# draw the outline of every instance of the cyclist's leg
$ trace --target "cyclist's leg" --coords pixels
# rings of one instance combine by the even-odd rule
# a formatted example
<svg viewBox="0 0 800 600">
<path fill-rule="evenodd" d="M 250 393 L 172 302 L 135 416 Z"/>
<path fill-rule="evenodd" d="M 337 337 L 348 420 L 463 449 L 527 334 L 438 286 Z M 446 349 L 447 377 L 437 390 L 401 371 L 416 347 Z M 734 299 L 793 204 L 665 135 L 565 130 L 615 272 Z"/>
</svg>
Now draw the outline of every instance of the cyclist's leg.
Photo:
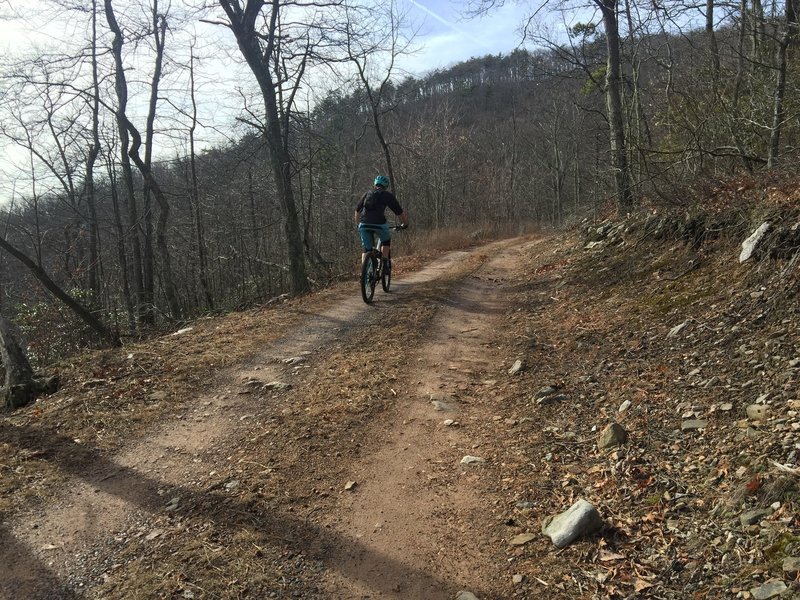
<svg viewBox="0 0 800 600">
<path fill-rule="evenodd" d="M 383 224 L 377 232 L 381 241 L 382 245 L 381 252 L 385 263 L 390 256 L 390 252 L 391 236 L 388 224 Z"/>
<path fill-rule="evenodd" d="M 363 264 L 367 254 L 372 250 L 374 242 L 374 231 L 369 227 L 365 227 L 365 224 L 359 223 L 358 228 L 362 245 L 362 257 L 361 264 Z"/>
</svg>

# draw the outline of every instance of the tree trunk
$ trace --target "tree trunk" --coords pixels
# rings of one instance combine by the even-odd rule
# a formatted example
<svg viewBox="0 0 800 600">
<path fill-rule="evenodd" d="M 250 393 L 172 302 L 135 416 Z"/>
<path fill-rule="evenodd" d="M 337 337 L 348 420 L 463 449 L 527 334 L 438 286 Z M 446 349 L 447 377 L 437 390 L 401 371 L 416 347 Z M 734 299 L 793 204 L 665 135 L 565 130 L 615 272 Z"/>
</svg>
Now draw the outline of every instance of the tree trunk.
<svg viewBox="0 0 800 600">
<path fill-rule="evenodd" d="M 750 153 L 746 147 L 739 132 L 739 124 L 737 123 L 739 115 L 739 108 L 742 92 L 742 88 L 744 80 L 745 60 L 746 59 L 744 50 L 747 28 L 747 0 L 741 0 L 740 5 L 740 20 L 737 45 L 737 63 L 731 102 L 731 117 L 729 121 L 729 128 L 732 138 L 743 163 L 748 172 L 753 173 L 754 169 L 752 162 L 749 157 Z"/>
<path fill-rule="evenodd" d="M 392 191 L 395 195 L 399 195 L 398 187 L 393 167 L 390 148 L 384 134 L 379 117 L 379 105 L 374 101 L 372 92 L 364 76 L 362 76 L 362 80 L 366 88 L 369 97 L 373 122 L 378 140 L 383 152 Z"/>
<path fill-rule="evenodd" d="M 765 47 L 765 41 L 766 37 L 765 28 L 764 10 L 761 0 L 752 0 L 752 24 L 753 28 L 752 35 L 752 57 L 754 61 L 758 61 L 762 54 Z"/>
<path fill-rule="evenodd" d="M 618 214 L 623 215 L 629 212 L 633 207 L 632 193 L 630 187 L 630 176 L 626 148 L 622 99 L 621 61 L 620 44 L 616 0 L 595 0 L 601 11 L 606 35 L 607 53 L 606 96 L 608 117 L 610 132 L 611 163 L 614 179 Z"/>
<path fill-rule="evenodd" d="M 107 170 L 110 186 L 113 214 L 113 221 L 117 236 L 117 252 L 120 270 L 120 274 L 122 285 L 123 300 L 128 318 L 128 326 L 130 331 L 134 331 L 136 326 L 136 316 L 132 299 L 130 285 L 129 276 L 128 259 L 125 244 L 125 235 L 119 201 L 118 187 L 113 165 L 109 156 L 107 163 Z"/>
<path fill-rule="evenodd" d="M 230 21 L 230 27 L 236 38 L 240 51 L 257 80 L 264 102 L 266 125 L 263 134 L 270 151 L 270 159 L 279 201 L 284 215 L 284 231 L 290 268 L 290 286 L 293 294 L 305 293 L 310 287 L 306 272 L 302 238 L 291 179 L 291 168 L 288 142 L 289 130 L 282 131 L 277 95 L 277 85 L 273 79 L 270 62 L 276 49 L 278 18 L 282 3 L 278 0 L 270 0 L 271 12 L 268 31 L 264 34 L 257 34 L 255 22 L 265 4 L 264 0 L 246 0 L 244 8 L 235 0 L 218 0 Z M 266 39 L 266 47 L 263 52 L 258 39 Z"/>
<path fill-rule="evenodd" d="M 142 266 L 142 254 L 139 236 L 139 221 L 133 179 L 132 168 L 128 152 L 130 143 L 125 114 L 127 106 L 128 96 L 127 84 L 122 57 L 123 36 L 115 16 L 111 0 L 104 0 L 106 18 L 114 37 L 112 44 L 112 51 L 115 63 L 115 85 L 118 102 L 118 107 L 115 115 L 120 139 L 120 146 L 121 162 L 128 203 L 128 235 L 132 251 L 132 274 L 135 310 L 137 321 L 142 317 L 144 298 L 144 286 Z"/>
<path fill-rule="evenodd" d="M 785 116 L 784 100 L 786 91 L 788 63 L 787 59 L 789 47 L 795 35 L 797 24 L 793 0 L 786 0 L 785 17 L 786 21 L 784 33 L 779 43 L 776 58 L 777 67 L 776 78 L 776 85 L 774 93 L 773 117 L 767 165 L 769 169 L 775 168 L 779 153 L 781 133 Z"/>
<path fill-rule="evenodd" d="M 99 82 L 97 52 L 97 1 L 92 0 L 92 75 L 93 79 L 92 116 L 92 140 L 87 158 L 86 175 L 86 187 L 87 205 L 89 217 L 89 263 L 88 268 L 89 288 L 93 297 L 93 302 L 98 302 L 100 297 L 99 264 L 99 232 L 96 207 L 97 205 L 94 178 L 94 172 L 96 161 L 100 151 L 99 128 Z"/>
<path fill-rule="evenodd" d="M 208 309 L 214 310 L 214 302 L 208 281 L 207 255 L 203 214 L 200 202 L 198 182 L 196 167 L 195 139 L 194 135 L 197 123 L 197 106 L 195 94 L 194 65 L 193 45 L 190 54 L 190 95 L 192 107 L 192 121 L 189 131 L 190 153 L 190 199 L 193 213 L 195 229 L 196 248 L 198 259 L 199 278 L 202 292 Z"/>
<path fill-rule="evenodd" d="M 24 406 L 43 393 L 54 393 L 58 387 L 58 377 L 39 378 L 35 376 L 28 360 L 13 334 L 11 325 L 5 318 L 0 315 L 0 355 L 5 372 L 3 393 L 5 397 L 5 407 L 12 410 Z"/>
<path fill-rule="evenodd" d="M 158 0 L 153 0 L 151 8 L 152 24 L 152 34 L 156 51 L 154 68 L 151 83 L 149 103 L 145 129 L 144 152 L 144 161 L 148 170 L 152 170 L 152 157 L 155 119 L 157 110 L 158 93 L 162 73 L 167 23 L 165 16 L 158 14 Z M 145 247 L 144 262 L 144 276 L 145 300 L 147 304 L 146 321 L 152 325 L 155 321 L 155 286 L 153 240 L 152 205 L 152 191 L 149 184 L 145 181 L 144 194 Z M 164 251 L 159 244 L 159 254 Z M 161 232 L 156 232 L 157 239 Z M 157 223 L 161 226 L 161 218 Z"/>
<path fill-rule="evenodd" d="M 13 409 L 26 405 L 32 400 L 33 372 L 28 360 L 12 333 L 10 323 L 0 315 L 0 353 L 5 371 L 4 392 L 6 408 Z"/>
<path fill-rule="evenodd" d="M 709 48 L 711 55 L 711 60 L 714 83 L 718 81 L 720 70 L 720 64 L 719 51 L 714 26 L 714 0 L 706 0 L 706 19 L 705 30 L 709 43 Z"/>
<path fill-rule="evenodd" d="M 170 206 L 152 171 L 141 158 L 138 151 L 141 146 L 141 138 L 139 132 L 127 118 L 123 116 L 133 141 L 129 149 L 129 155 L 134 162 L 159 205 L 159 215 L 156 227 L 156 243 L 161 260 L 162 274 L 165 294 L 171 315 L 175 319 L 179 319 L 181 315 L 181 310 L 174 284 L 170 256 L 166 239 L 166 226 L 170 212 Z"/>
</svg>

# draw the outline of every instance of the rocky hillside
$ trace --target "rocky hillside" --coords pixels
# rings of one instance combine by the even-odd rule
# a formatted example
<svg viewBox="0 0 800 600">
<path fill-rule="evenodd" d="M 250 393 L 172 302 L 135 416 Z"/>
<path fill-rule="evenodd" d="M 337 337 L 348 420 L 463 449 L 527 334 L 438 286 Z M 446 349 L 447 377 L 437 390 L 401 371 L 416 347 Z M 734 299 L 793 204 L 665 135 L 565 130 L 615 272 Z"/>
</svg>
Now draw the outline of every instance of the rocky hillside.
<svg viewBox="0 0 800 600">
<path fill-rule="evenodd" d="M 516 573 L 537 573 L 518 589 L 518 596 L 557 589 L 562 597 L 747 598 L 800 597 L 797 579 L 800 562 L 800 395 L 800 316 L 798 312 L 800 229 L 797 195 L 792 189 L 755 190 L 740 182 L 714 192 L 704 210 L 654 211 L 645 217 L 588 224 L 547 251 L 550 257 L 514 289 L 518 312 L 509 316 L 517 331 L 512 345 L 525 368 L 505 395 L 511 404 L 496 408 L 503 418 L 486 435 L 501 438 L 503 473 L 497 492 L 508 494 L 508 501 L 496 512 L 498 533 L 505 537 L 539 528 L 543 516 L 586 498 L 606 520 L 594 544 L 575 544 L 560 552 L 542 543 L 507 548 Z"/>
</svg>

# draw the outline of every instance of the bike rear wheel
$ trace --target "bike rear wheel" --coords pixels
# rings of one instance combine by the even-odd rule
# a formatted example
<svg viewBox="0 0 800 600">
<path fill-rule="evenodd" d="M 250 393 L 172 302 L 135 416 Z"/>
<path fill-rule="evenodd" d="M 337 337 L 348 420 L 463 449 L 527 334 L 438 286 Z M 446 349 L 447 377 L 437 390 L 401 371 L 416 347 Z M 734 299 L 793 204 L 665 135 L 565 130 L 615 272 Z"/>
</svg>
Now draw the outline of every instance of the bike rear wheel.
<svg viewBox="0 0 800 600">
<path fill-rule="evenodd" d="M 373 256 L 369 255 L 365 258 L 362 266 L 360 282 L 360 287 L 363 301 L 368 304 L 372 302 L 376 281 L 376 261 Z"/>
<path fill-rule="evenodd" d="M 388 293 L 390 289 L 391 279 L 391 273 L 390 258 L 384 265 L 383 270 L 381 275 L 381 279 L 382 287 L 383 291 Z"/>
</svg>

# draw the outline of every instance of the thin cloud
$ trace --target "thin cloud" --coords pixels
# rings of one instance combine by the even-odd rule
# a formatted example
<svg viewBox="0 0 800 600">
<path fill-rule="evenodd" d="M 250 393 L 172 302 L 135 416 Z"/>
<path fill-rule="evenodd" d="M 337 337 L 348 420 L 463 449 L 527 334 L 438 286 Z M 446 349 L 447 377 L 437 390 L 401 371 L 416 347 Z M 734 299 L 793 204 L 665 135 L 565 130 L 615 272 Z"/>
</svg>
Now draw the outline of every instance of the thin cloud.
<svg viewBox="0 0 800 600">
<path fill-rule="evenodd" d="M 411 4 L 450 29 L 459 34 L 482 46 L 486 49 L 492 51 L 491 47 L 480 39 L 472 35 L 463 29 L 460 28 L 452 22 L 446 19 L 436 12 L 416 0 L 408 0 Z"/>
<path fill-rule="evenodd" d="M 508 3 L 481 17 L 463 20 L 449 19 L 450 14 L 446 11 L 436 11 L 416 0 L 407 0 L 414 9 L 423 12 L 430 20 L 429 25 L 438 30 L 421 34 L 418 39 L 422 47 L 419 51 L 400 60 L 400 66 L 409 74 L 419 77 L 436 69 L 445 68 L 462 61 L 482 55 L 489 54 L 509 53 L 520 46 L 522 40 L 519 29 L 523 16 L 516 4 Z"/>
</svg>

